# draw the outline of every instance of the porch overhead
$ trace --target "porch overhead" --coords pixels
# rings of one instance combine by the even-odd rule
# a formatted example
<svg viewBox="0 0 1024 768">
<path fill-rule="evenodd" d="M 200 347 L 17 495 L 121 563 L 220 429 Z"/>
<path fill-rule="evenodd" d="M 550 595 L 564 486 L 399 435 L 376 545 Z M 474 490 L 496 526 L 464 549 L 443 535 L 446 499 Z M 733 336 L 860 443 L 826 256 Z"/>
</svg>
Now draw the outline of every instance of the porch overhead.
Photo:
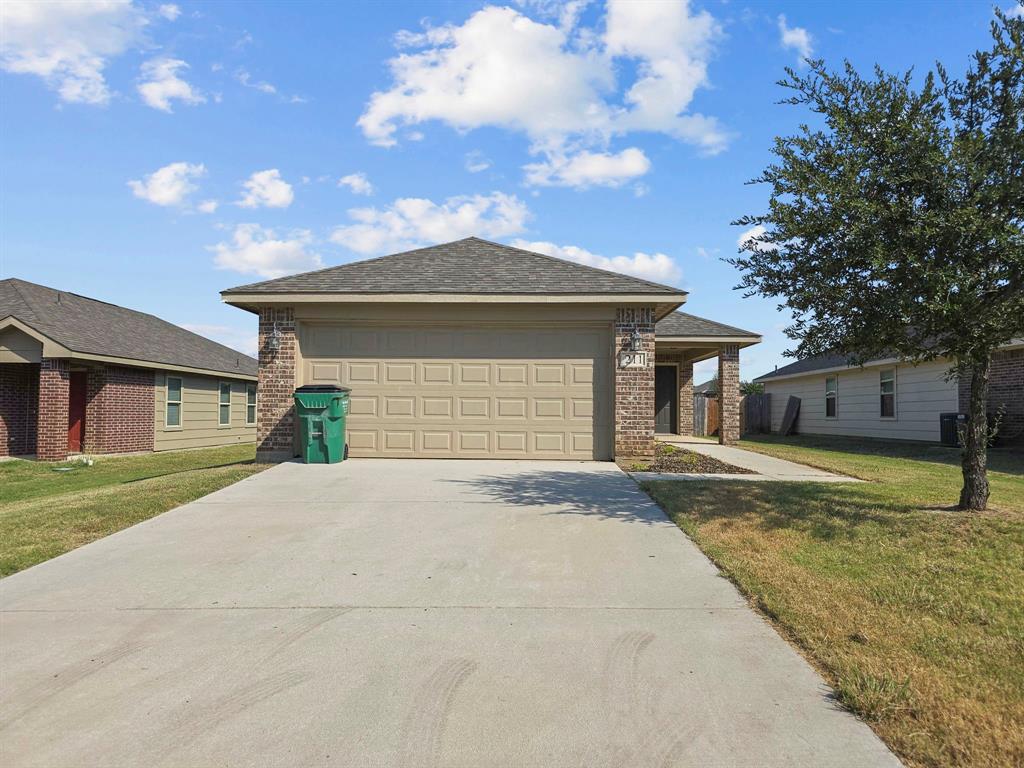
<svg viewBox="0 0 1024 768">
<path fill-rule="evenodd" d="M 759 334 L 682 312 L 676 311 L 667 315 L 656 323 L 655 340 L 657 355 L 679 359 L 688 362 L 697 362 L 718 356 L 722 344 L 735 345 L 739 348 L 751 346 L 760 342 L 762 338 Z"/>
</svg>

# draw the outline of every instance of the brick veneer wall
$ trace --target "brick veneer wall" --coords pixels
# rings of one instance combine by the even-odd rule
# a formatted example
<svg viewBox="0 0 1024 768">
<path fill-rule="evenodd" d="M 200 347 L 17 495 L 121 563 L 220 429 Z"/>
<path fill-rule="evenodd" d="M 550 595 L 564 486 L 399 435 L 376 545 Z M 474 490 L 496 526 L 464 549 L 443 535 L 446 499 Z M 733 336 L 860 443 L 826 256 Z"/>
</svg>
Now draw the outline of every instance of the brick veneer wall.
<svg viewBox="0 0 1024 768">
<path fill-rule="evenodd" d="M 66 459 L 68 452 L 68 429 L 69 361 L 63 359 L 43 358 L 40 367 L 38 393 L 38 411 L 36 455 L 38 459 L 58 461 Z"/>
<path fill-rule="evenodd" d="M 989 381 L 988 412 L 993 415 L 1002 410 L 1003 414 L 997 442 L 1001 443 L 1024 444 L 1024 349 L 998 351 L 992 355 Z M 971 388 L 969 374 L 959 379 L 958 391 L 959 409 L 961 413 L 967 413 Z"/>
<path fill-rule="evenodd" d="M 293 308 L 271 308 L 265 307 L 260 309 L 259 332 L 259 353 L 257 439 L 257 460 L 267 462 L 287 460 L 294 456 L 294 417 L 293 396 L 296 380 L 296 362 L 297 340 Z M 279 344 L 276 350 L 269 347 L 269 339 L 275 325 L 279 335 Z"/>
<path fill-rule="evenodd" d="M 681 360 L 679 364 L 679 434 L 685 436 L 692 436 L 694 432 L 694 408 L 693 385 L 693 362 Z"/>
<path fill-rule="evenodd" d="M 36 450 L 36 430 L 38 399 L 39 366 L 35 364 L 18 363 L 16 364 L 0 364 L 0 456 L 33 454 Z"/>
<path fill-rule="evenodd" d="M 719 347 L 718 362 L 718 375 L 719 387 L 720 417 L 719 442 L 725 445 L 732 444 L 739 440 L 740 434 L 739 352 L 739 347 L 735 344 L 724 344 Z"/>
<path fill-rule="evenodd" d="M 154 443 L 155 375 L 152 370 L 114 366 L 91 366 L 87 376 L 87 397 L 83 451 L 93 453 L 111 453 L 153 451 Z"/>
<path fill-rule="evenodd" d="M 621 307 L 616 310 L 615 333 L 615 435 L 615 458 L 630 457 L 651 457 L 654 451 L 655 390 L 655 338 L 654 307 L 629 308 Z M 641 336 L 640 351 L 647 352 L 647 367 L 622 369 L 618 364 L 619 351 L 631 349 L 631 338 L 635 329 Z"/>
</svg>

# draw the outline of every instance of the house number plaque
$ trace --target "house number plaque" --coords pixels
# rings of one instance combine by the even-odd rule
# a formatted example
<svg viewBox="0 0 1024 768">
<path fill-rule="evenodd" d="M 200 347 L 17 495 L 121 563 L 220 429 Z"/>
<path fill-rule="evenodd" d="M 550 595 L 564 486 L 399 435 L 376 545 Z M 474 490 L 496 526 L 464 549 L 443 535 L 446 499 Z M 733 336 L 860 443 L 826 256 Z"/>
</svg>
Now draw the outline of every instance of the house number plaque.
<svg viewBox="0 0 1024 768">
<path fill-rule="evenodd" d="M 619 368 L 625 369 L 634 368 L 646 368 L 648 363 L 648 353 L 644 351 L 621 350 L 619 354 L 618 362 Z"/>
</svg>

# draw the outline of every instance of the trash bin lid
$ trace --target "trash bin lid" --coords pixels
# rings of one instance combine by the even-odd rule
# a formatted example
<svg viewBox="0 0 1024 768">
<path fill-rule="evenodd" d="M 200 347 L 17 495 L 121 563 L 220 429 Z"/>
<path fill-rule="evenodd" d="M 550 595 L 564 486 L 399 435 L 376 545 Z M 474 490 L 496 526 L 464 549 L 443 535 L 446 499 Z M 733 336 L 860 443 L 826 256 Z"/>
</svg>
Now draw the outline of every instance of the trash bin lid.
<svg viewBox="0 0 1024 768">
<path fill-rule="evenodd" d="M 331 384 L 327 385 L 305 385 L 300 387 L 295 390 L 296 393 L 347 393 L 352 390 L 349 388 Z"/>
</svg>

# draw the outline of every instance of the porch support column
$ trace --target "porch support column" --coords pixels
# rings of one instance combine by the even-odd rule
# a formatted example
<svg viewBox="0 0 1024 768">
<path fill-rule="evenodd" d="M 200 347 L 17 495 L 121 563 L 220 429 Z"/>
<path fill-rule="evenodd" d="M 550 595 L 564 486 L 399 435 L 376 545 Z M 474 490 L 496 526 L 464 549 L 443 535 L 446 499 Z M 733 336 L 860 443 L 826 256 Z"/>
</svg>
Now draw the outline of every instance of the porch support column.
<svg viewBox="0 0 1024 768">
<path fill-rule="evenodd" d="M 740 438 L 740 403 L 739 380 L 739 346 L 735 344 L 723 344 L 719 347 L 718 362 L 718 381 L 720 413 L 719 443 L 725 445 L 734 444 Z"/>
<path fill-rule="evenodd" d="M 39 377 L 36 455 L 38 460 L 49 461 L 64 461 L 68 455 L 69 401 L 69 385 L 70 361 L 65 359 L 45 358 L 41 361 Z"/>
<path fill-rule="evenodd" d="M 630 457 L 647 458 L 654 456 L 655 406 L 655 335 L 654 306 L 648 307 L 621 307 L 616 310 L 615 333 L 615 388 L 614 397 L 615 437 L 614 454 L 616 458 Z M 646 363 L 638 367 L 622 367 L 621 352 L 637 352 L 646 355 Z M 637 349 L 633 349 L 634 333 L 639 343 Z"/>
<path fill-rule="evenodd" d="M 293 308 L 261 307 L 259 318 L 259 358 L 257 396 L 257 462 L 287 461 L 294 456 L 294 419 L 293 394 L 296 384 L 296 354 L 297 350 L 296 327 Z"/>
<path fill-rule="evenodd" d="M 693 372 L 693 362 L 686 359 L 686 355 L 682 355 L 679 364 L 679 387 L 678 402 L 679 422 L 678 429 L 681 436 L 692 436 L 694 432 Z"/>
</svg>

